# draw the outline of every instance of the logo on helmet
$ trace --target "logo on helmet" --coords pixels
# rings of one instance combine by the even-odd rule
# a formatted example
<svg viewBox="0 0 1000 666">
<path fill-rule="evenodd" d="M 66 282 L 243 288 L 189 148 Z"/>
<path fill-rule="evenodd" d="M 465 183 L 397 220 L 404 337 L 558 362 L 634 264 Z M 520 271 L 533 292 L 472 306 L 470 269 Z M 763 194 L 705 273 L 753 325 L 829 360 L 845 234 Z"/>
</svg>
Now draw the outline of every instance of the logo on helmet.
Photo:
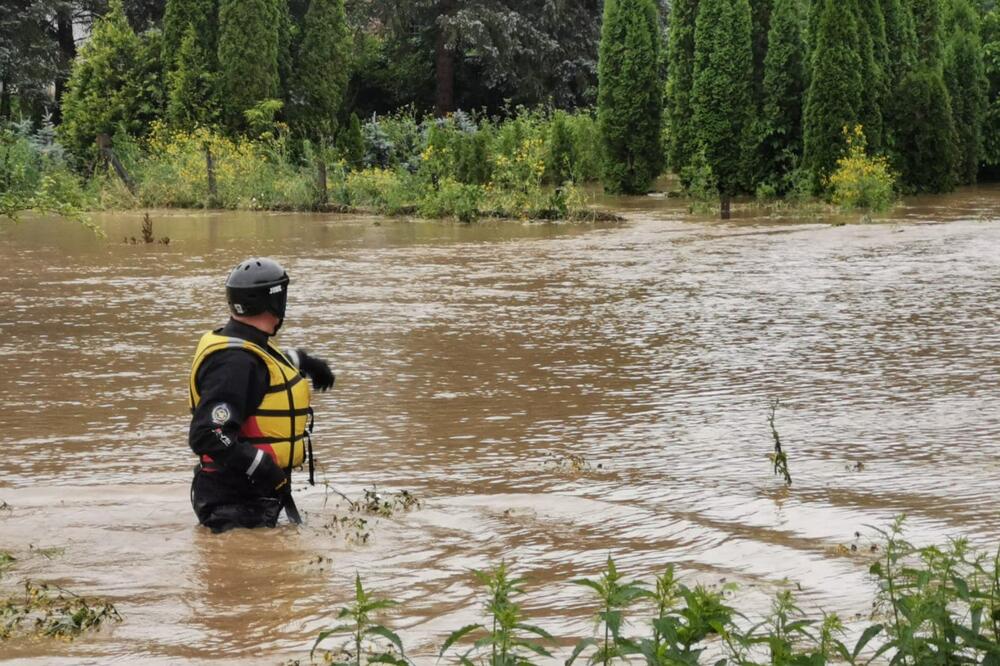
<svg viewBox="0 0 1000 666">
<path fill-rule="evenodd" d="M 270 294 L 280 293 L 282 291 L 282 287 L 281 285 L 277 285 L 270 288 L 269 293 Z"/>
<path fill-rule="evenodd" d="M 238 303 L 233 303 L 233 307 L 235 311 L 239 314 L 244 314 L 244 309 L 242 305 Z"/>
</svg>

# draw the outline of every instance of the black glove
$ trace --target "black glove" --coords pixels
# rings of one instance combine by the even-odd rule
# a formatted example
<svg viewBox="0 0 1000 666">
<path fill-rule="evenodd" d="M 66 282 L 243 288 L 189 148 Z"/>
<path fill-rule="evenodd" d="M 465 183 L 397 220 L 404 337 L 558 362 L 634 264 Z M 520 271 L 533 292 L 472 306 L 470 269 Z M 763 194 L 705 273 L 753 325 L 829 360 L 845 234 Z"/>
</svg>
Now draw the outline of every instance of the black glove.
<svg viewBox="0 0 1000 666">
<path fill-rule="evenodd" d="M 287 483 L 285 472 L 277 464 L 269 454 L 257 449 L 253 459 L 246 471 L 249 478 L 260 494 L 269 496 L 282 489 Z"/>
<path fill-rule="evenodd" d="M 326 362 L 321 359 L 308 355 L 304 350 L 297 350 L 299 357 L 299 367 L 302 372 L 312 380 L 313 387 L 319 391 L 325 391 L 331 388 L 335 382 L 335 376 Z"/>
</svg>

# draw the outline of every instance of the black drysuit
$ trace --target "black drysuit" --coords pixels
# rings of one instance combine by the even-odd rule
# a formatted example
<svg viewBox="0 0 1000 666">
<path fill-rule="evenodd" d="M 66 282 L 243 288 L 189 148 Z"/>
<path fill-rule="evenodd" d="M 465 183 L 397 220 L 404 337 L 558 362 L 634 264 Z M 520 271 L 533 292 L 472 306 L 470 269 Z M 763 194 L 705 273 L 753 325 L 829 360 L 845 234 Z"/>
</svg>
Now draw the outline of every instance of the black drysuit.
<svg viewBox="0 0 1000 666">
<path fill-rule="evenodd" d="M 192 506 L 200 522 L 217 533 L 238 527 L 274 527 L 283 504 L 274 483 L 255 484 L 247 474 L 257 454 L 257 449 L 238 437 L 242 423 L 258 409 L 269 385 L 269 375 L 265 363 L 252 352 L 237 347 L 214 352 L 206 358 L 199 369 L 195 379 L 200 400 L 193 414 L 189 434 L 189 445 L 195 454 L 211 456 L 212 462 L 196 465 L 191 491 Z M 256 328 L 231 319 L 218 333 L 227 336 L 247 340 L 269 351 L 267 334 Z M 274 481 L 274 475 L 284 472 L 268 459 L 274 467 L 270 481 Z"/>
</svg>

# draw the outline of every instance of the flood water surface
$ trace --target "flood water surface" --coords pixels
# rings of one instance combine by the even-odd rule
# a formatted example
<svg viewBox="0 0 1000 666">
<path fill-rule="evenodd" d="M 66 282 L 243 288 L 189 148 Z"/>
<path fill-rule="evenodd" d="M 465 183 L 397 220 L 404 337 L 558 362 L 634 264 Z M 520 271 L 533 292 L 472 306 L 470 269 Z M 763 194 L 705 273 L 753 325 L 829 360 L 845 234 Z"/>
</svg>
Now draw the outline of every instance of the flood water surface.
<svg viewBox="0 0 1000 666">
<path fill-rule="evenodd" d="M 58 220 L 38 219 L 0 230 L 0 445 L 0 548 L 18 559 L 0 582 L 9 591 L 26 577 L 115 602 L 125 622 L 69 644 L 18 640 L 0 645 L 0 657 L 35 663 L 271 663 L 307 657 L 313 639 L 351 596 L 356 571 L 371 589 L 404 604 L 391 621 L 419 663 L 433 663 L 446 633 L 479 619 L 481 602 L 470 571 L 505 560 L 527 578 L 526 608 L 535 623 L 566 639 L 589 634 L 593 606 L 572 578 L 596 575 L 610 553 L 630 577 L 650 578 L 672 562 L 688 583 L 739 582 L 733 603 L 749 614 L 766 612 L 774 591 L 791 585 L 805 609 L 836 611 L 850 619 L 870 611 L 872 592 L 864 556 L 873 531 L 906 512 L 910 537 L 921 544 L 965 534 L 984 547 L 1000 540 L 995 497 L 1000 479 L 1000 188 L 984 188 L 942 198 L 908 201 L 887 224 L 835 226 L 813 219 L 738 219 L 728 224 L 683 216 L 669 201 L 626 201 L 627 223 L 596 226 L 431 223 L 315 215 L 153 212 L 154 233 L 168 245 L 121 242 L 139 234 L 140 214 L 99 216 L 107 241 Z M 187 372 L 198 336 L 226 320 L 222 283 L 230 267 L 253 253 L 276 257 L 292 275 L 289 312 L 279 343 L 324 356 L 338 373 L 334 391 L 316 396 L 317 486 L 294 483 L 305 526 L 212 535 L 197 526 L 187 497 L 193 458 L 187 446 Z M 356 498 L 374 484 L 384 496 L 405 488 L 422 501 L 422 508 L 368 521 L 368 540 L 334 522 L 348 513 L 337 492 Z M 794 483 L 790 490 L 772 473 L 767 415 L 772 398 Z"/>
</svg>

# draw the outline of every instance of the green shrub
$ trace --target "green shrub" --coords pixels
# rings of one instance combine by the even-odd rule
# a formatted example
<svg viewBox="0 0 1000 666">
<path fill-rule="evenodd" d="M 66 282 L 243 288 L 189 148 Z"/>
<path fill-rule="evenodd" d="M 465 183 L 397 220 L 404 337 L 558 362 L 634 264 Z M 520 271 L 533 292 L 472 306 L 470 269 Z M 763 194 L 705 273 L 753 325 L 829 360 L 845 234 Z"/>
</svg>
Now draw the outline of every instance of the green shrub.
<svg viewBox="0 0 1000 666">
<path fill-rule="evenodd" d="M 479 217 L 479 204 L 483 197 L 482 188 L 477 185 L 464 184 L 447 177 L 439 184 L 438 188 L 428 190 L 421 199 L 417 210 L 422 217 L 435 218 L 453 216 L 463 223 L 471 223 Z"/>
<path fill-rule="evenodd" d="M 379 212 L 390 214 L 400 213 L 415 205 L 419 189 L 412 183 L 413 178 L 389 169 L 372 168 L 347 173 L 343 186 L 344 198 L 343 203 L 354 206 L 372 208 Z"/>
<path fill-rule="evenodd" d="M 866 152 L 866 139 L 862 128 L 859 124 L 849 133 L 845 127 L 847 146 L 847 154 L 838 160 L 836 169 L 829 179 L 832 202 L 845 210 L 862 210 L 876 212 L 880 212 L 890 209 L 895 198 L 894 186 L 895 178 L 890 170 L 887 159 L 880 156 L 869 156 Z"/>
</svg>

